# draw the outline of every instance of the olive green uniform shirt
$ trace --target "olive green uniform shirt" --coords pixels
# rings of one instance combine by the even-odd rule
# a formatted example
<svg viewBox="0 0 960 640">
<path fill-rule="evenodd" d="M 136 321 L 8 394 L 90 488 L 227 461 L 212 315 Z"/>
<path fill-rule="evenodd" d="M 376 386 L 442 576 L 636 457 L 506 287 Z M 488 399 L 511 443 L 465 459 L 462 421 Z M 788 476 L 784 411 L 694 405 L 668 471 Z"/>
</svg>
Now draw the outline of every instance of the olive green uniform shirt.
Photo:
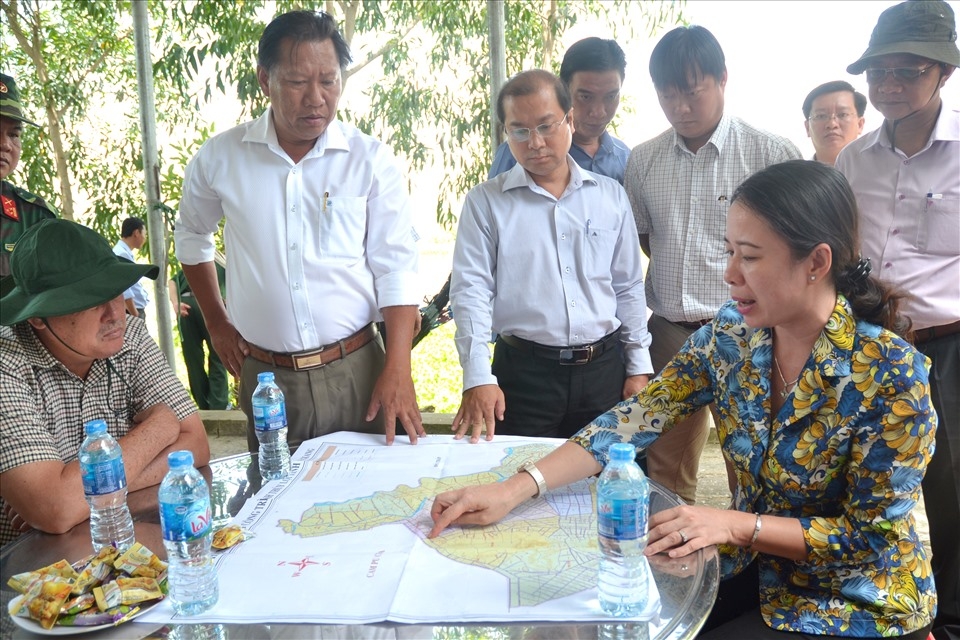
<svg viewBox="0 0 960 640">
<path fill-rule="evenodd" d="M 10 274 L 10 256 L 16 244 L 28 228 L 44 219 L 57 217 L 56 213 L 44 200 L 37 196 L 17 187 L 6 181 L 2 181 L 0 220 L 0 276 L 6 276 Z"/>
</svg>

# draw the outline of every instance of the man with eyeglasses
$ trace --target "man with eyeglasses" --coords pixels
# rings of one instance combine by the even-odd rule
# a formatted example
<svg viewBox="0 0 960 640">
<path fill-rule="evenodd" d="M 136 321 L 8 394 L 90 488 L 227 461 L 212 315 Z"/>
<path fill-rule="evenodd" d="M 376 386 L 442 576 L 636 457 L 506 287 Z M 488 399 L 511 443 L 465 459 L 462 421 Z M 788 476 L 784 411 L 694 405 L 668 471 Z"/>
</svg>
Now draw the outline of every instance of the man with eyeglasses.
<svg viewBox="0 0 960 640">
<path fill-rule="evenodd" d="M 485 428 L 487 440 L 497 434 L 568 437 L 617 402 L 644 387 L 651 372 L 641 260 L 634 222 L 625 192 L 615 180 L 583 170 L 568 153 L 576 126 L 571 116 L 571 96 L 564 82 L 545 70 L 518 73 L 505 84 L 497 98 L 497 112 L 513 155 L 520 162 L 512 169 L 474 188 L 466 196 L 456 238 L 450 296 L 456 319 L 456 342 L 463 371 L 463 398 L 453 424 L 458 439 L 470 431 L 471 442 L 477 442 Z M 491 330 L 498 334 L 491 368 L 489 346 Z"/>
<path fill-rule="evenodd" d="M 614 40 L 588 37 L 573 44 L 566 52 L 561 63 L 559 75 L 568 88 L 572 98 L 574 131 L 568 153 L 583 169 L 615 179 L 622 184 L 626 165 L 630 150 L 624 143 L 607 132 L 607 127 L 613 119 L 619 106 L 621 88 L 625 75 L 626 58 L 623 50 Z M 489 174 L 490 179 L 510 169 L 517 164 L 507 141 L 498 146 Z"/>
<path fill-rule="evenodd" d="M 648 322 L 653 339 L 651 354 L 654 370 L 659 371 L 680 349 L 689 336 L 712 319 L 730 294 L 722 276 L 726 262 L 724 238 L 729 200 L 738 184 L 751 174 L 771 164 L 802 157 L 797 147 L 784 137 L 770 134 L 724 112 L 724 93 L 727 79 L 724 52 L 711 32 L 697 25 L 668 31 L 652 51 L 649 68 L 658 99 L 671 128 L 632 149 L 625 176 L 625 187 L 634 210 L 641 248 L 650 258 L 646 282 L 646 299 L 653 314 Z M 678 424 L 646 451 L 649 475 L 691 503 L 695 501 L 699 460 L 709 432 L 709 411 L 703 410 Z"/>
<path fill-rule="evenodd" d="M 948 2 L 910 0 L 883 11 L 863 55 L 846 69 L 851 74 L 865 73 L 872 105 L 885 117 L 881 127 L 844 148 L 835 164 L 852 185 L 860 211 L 861 250 L 882 278 L 912 294 L 903 302 L 903 312 L 912 319 L 914 344 L 930 359 L 930 391 L 938 416 L 935 450 L 921 484 L 930 528 L 933 571 L 938 594 L 938 610 L 932 631 L 937 640 L 960 640 L 960 481 L 960 253 L 960 110 L 942 103 L 940 91 L 960 63 L 955 16 Z M 903 490 L 917 492 L 919 479 L 910 479 Z"/>
<path fill-rule="evenodd" d="M 142 277 L 157 278 L 158 267 L 130 263 L 115 255 L 107 241 L 93 230 L 70 221 L 44 220 L 26 230 L 11 257 L 11 275 L 0 280 L 0 461 L 0 545 L 31 528 L 61 534 L 89 518 L 77 461 L 85 422 L 102 418 L 121 445 L 128 488 L 134 490 L 159 484 L 167 470 L 166 454 L 183 448 L 192 451 L 197 467 L 209 462 L 209 445 L 195 405 L 147 332 L 143 321 L 125 313 L 123 292 Z"/>
<path fill-rule="evenodd" d="M 803 103 L 804 125 L 815 149 L 813 160 L 833 166 L 842 148 L 859 137 L 862 132 L 865 120 L 866 96 L 856 91 L 847 81 L 832 81 L 819 85 L 808 94 Z"/>
</svg>

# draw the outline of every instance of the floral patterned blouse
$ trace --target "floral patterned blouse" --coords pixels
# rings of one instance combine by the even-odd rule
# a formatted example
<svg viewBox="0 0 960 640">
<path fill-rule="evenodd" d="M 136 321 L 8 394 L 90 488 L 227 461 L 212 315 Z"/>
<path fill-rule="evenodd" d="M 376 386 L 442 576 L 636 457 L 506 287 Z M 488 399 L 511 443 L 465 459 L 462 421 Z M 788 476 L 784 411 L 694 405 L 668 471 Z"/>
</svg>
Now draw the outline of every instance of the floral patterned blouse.
<svg viewBox="0 0 960 640">
<path fill-rule="evenodd" d="M 628 441 L 643 450 L 676 421 L 714 401 L 721 417 L 718 433 L 724 455 L 735 469 L 739 483 L 733 509 L 800 519 L 808 554 L 802 562 L 759 553 L 761 614 L 769 626 L 777 630 L 841 636 L 899 636 L 930 624 L 936 611 L 936 595 L 928 556 L 917 534 L 913 514 L 925 470 L 934 449 L 936 415 L 929 398 L 928 359 L 895 334 L 854 318 L 847 300 L 839 295 L 835 309 L 821 334 L 795 388 L 776 415 L 771 414 L 772 330 L 748 328 L 732 302 L 723 306 L 712 323 L 692 335 L 680 352 L 642 392 L 602 415 L 572 438 L 605 465 L 610 444 Z M 755 556 L 745 548 L 720 545 L 724 577 L 740 572 Z"/>
</svg>

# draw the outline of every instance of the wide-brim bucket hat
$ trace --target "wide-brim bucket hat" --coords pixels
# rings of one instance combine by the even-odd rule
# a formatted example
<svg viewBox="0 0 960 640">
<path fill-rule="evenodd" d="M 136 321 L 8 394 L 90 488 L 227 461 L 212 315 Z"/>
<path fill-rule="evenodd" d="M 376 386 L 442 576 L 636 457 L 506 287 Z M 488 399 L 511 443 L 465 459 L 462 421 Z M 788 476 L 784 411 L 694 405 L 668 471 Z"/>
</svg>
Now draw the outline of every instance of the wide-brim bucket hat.
<svg viewBox="0 0 960 640">
<path fill-rule="evenodd" d="M 954 13 L 950 5 L 941 0 L 908 0 L 883 11 L 871 36 L 868 47 L 858 60 L 847 67 L 847 72 L 856 75 L 861 73 L 867 68 L 870 59 L 891 54 L 911 54 L 956 67 L 960 66 L 960 50 L 957 46 L 957 33 Z"/>
<path fill-rule="evenodd" d="M 28 319 L 61 316 L 89 309 L 114 299 L 143 277 L 154 279 L 160 274 L 158 266 L 136 264 L 115 255 L 107 241 L 95 231 L 77 223 L 59 219 L 48 219 L 30 227 L 16 244 L 10 260 L 11 274 L 0 283 L 0 325 L 13 325 Z"/>
</svg>

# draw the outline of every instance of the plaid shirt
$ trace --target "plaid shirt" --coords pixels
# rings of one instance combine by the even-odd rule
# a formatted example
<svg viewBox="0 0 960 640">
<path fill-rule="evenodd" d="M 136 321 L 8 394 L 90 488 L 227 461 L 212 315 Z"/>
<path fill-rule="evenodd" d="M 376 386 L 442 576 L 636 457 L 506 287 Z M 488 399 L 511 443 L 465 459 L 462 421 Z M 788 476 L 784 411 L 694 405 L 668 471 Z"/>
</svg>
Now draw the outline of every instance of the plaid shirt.
<svg viewBox="0 0 960 640">
<path fill-rule="evenodd" d="M 645 285 L 647 306 L 656 314 L 673 322 L 693 322 L 713 317 L 728 297 L 728 288 L 722 280 L 726 259 L 724 241 L 727 211 L 735 188 L 748 176 L 769 165 L 801 157 L 799 150 L 788 139 L 762 131 L 735 117 L 723 116 L 709 141 L 695 154 L 690 152 L 673 129 L 635 147 L 629 158 L 624 182 L 635 216 L 638 233 L 649 235 L 651 255 Z"/>
<path fill-rule="evenodd" d="M 67 463 L 76 459 L 83 436 L 83 426 L 88 420 L 105 419 L 111 434 L 118 439 L 134 427 L 133 416 L 159 403 L 167 404 L 181 421 L 196 411 L 195 405 L 167 363 L 141 320 L 128 317 L 124 345 L 118 353 L 105 360 L 95 360 L 85 380 L 80 379 L 47 351 L 26 322 L 0 329 L 0 474 L 21 465 L 50 460 L 58 460 Z M 0 497 L 0 543 L 8 542 L 17 536 L 2 511 L 7 503 Z"/>
</svg>

